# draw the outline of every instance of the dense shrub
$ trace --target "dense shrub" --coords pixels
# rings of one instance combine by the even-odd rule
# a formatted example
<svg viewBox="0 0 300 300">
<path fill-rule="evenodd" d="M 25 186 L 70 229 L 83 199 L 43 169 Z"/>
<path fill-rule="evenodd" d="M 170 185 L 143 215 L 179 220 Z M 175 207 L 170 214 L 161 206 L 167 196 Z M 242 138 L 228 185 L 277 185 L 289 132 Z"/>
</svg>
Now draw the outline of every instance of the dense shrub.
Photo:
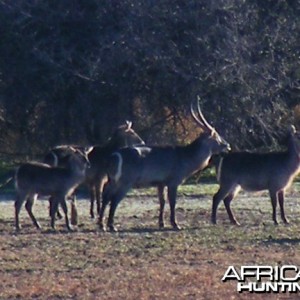
<svg viewBox="0 0 300 300">
<path fill-rule="evenodd" d="M 299 123 L 300 58 L 299 38 L 300 32 L 300 1 L 267 0 L 263 1 L 210 0 L 175 1 L 127 0 L 87 0 L 58 1 L 48 0 L 2 0 L 0 4 L 0 30 L 1 34 L 0 55 L 0 143 L 2 152 L 23 153 L 43 152 L 49 146 L 61 143 L 102 143 L 107 139 L 113 128 L 126 119 L 132 119 L 136 130 L 151 143 L 187 142 L 195 132 L 194 125 L 187 121 L 189 104 L 198 94 L 202 99 L 202 106 L 206 116 L 236 148 L 274 147 L 289 123 Z"/>
</svg>

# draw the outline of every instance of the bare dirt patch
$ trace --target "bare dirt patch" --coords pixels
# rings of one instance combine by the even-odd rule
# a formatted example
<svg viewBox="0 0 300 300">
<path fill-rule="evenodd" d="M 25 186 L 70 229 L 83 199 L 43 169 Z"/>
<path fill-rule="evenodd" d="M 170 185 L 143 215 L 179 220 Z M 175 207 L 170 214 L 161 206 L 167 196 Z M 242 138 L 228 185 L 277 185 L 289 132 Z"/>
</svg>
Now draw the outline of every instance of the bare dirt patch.
<svg viewBox="0 0 300 300">
<path fill-rule="evenodd" d="M 165 210 L 167 229 L 158 230 L 158 201 L 152 193 L 136 192 L 122 202 L 117 210 L 116 221 L 119 229 L 119 233 L 99 232 L 96 221 L 89 218 L 89 202 L 85 199 L 78 199 L 79 225 L 76 232 L 70 233 L 65 229 L 63 220 L 57 222 L 58 231 L 54 232 L 49 229 L 48 205 L 47 201 L 38 201 L 35 206 L 35 213 L 43 228 L 40 232 L 34 228 L 23 208 L 21 215 L 22 232 L 16 234 L 14 228 L 14 210 L 12 199 L 0 200 L 0 299 L 225 299 L 296 299 L 300 295 L 292 294 L 267 295 L 236 293 L 236 282 L 223 283 L 221 279 L 229 265 L 239 266 L 244 265 L 300 265 L 300 238 L 299 234 L 300 216 L 300 208 L 299 193 L 294 189 L 286 197 L 286 212 L 291 224 L 274 226 L 271 220 L 271 205 L 267 194 L 242 194 L 231 204 L 241 227 L 230 226 L 223 204 L 218 211 L 218 226 L 210 225 L 211 193 L 215 192 L 216 186 L 205 185 L 206 196 L 199 191 L 189 187 L 180 193 L 177 208 L 178 222 L 184 229 L 178 232 L 171 230 L 168 224 L 169 209 Z"/>
</svg>

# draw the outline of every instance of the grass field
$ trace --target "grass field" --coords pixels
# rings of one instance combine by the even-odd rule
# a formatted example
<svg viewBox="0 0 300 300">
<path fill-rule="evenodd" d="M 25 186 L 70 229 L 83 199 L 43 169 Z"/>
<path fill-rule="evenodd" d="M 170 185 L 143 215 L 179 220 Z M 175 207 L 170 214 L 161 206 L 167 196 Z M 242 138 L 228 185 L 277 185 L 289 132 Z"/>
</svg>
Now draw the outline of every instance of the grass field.
<svg viewBox="0 0 300 300">
<path fill-rule="evenodd" d="M 23 208 L 21 214 L 22 231 L 16 235 L 14 228 L 14 210 L 12 197 L 2 195 L 0 202 L 0 299 L 300 299 L 298 294 L 239 294 L 236 290 L 236 282 L 230 281 L 225 283 L 220 280 L 229 266 L 256 265 L 293 265 L 300 266 L 300 184 L 293 184 L 286 197 L 286 214 L 289 218 L 291 225 L 274 226 L 271 217 L 271 205 L 267 193 L 250 194 L 240 193 L 232 203 L 232 207 L 241 226 L 231 226 L 222 203 L 218 211 L 218 226 L 210 225 L 211 198 L 218 185 L 202 184 L 195 186 L 183 186 L 180 190 L 177 205 L 177 213 L 178 223 L 184 228 L 180 232 L 172 231 L 168 223 L 169 210 L 166 206 L 166 230 L 158 230 L 158 202 L 153 189 L 133 191 L 118 207 L 116 218 L 119 233 L 100 232 L 95 221 L 89 218 L 89 203 L 86 199 L 78 198 L 79 224 L 75 232 L 70 233 L 65 229 L 63 220 L 57 221 L 57 232 L 50 231 L 47 201 L 38 201 L 35 205 L 35 214 L 44 229 L 37 232 Z"/>
</svg>

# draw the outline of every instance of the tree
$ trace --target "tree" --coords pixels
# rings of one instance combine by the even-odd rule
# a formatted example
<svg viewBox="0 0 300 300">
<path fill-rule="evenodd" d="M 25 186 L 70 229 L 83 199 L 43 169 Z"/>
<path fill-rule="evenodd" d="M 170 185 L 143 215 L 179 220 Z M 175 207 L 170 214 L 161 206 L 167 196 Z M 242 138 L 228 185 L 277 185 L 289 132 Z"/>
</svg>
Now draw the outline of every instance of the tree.
<svg viewBox="0 0 300 300">
<path fill-rule="evenodd" d="M 206 116 L 236 148 L 274 147 L 293 115 L 299 120 L 298 110 L 300 82 L 300 51 L 298 43 L 300 24 L 300 9 L 298 1 L 249 1 L 220 0 L 204 1 L 153 1 L 149 0 L 101 1 L 95 0 L 53 1 L 1 0 L 0 5 L 0 23 L 2 42 L 0 46 L 0 125 L 0 143 L 3 151 L 31 153 L 39 153 L 56 144 L 67 143 L 95 144 L 104 142 L 115 127 L 126 119 L 131 119 L 136 129 L 144 138 L 152 143 L 186 142 L 192 138 L 195 130 L 188 116 L 188 108 L 191 101 L 199 95 L 202 99 L 202 107 Z"/>
</svg>

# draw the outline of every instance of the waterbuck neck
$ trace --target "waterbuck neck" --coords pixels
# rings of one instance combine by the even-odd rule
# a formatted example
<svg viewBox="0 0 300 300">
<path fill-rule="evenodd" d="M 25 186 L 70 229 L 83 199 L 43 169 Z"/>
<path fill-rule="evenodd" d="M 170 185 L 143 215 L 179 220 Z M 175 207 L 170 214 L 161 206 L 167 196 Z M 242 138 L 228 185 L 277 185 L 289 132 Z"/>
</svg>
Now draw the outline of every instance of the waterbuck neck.
<svg viewBox="0 0 300 300">
<path fill-rule="evenodd" d="M 109 149 L 113 150 L 112 151 L 119 148 L 126 146 L 127 143 L 122 140 L 122 141 L 118 139 L 112 138 L 108 140 L 105 146 L 106 147 Z"/>
<path fill-rule="evenodd" d="M 205 136 L 201 136 L 195 140 L 190 144 L 181 148 L 182 155 L 183 157 L 182 161 L 184 162 L 184 167 L 186 171 L 187 175 L 189 173 L 193 173 L 197 171 L 201 170 L 207 166 L 211 157 L 212 153 L 212 152 L 209 146 L 206 142 L 206 138 Z"/>
<path fill-rule="evenodd" d="M 201 158 L 206 157 L 210 157 L 213 153 L 212 148 L 208 142 L 208 136 L 207 134 L 203 134 L 196 139 L 190 144 L 186 146 L 187 150 L 187 152 L 197 160 L 197 157 Z"/>
</svg>

